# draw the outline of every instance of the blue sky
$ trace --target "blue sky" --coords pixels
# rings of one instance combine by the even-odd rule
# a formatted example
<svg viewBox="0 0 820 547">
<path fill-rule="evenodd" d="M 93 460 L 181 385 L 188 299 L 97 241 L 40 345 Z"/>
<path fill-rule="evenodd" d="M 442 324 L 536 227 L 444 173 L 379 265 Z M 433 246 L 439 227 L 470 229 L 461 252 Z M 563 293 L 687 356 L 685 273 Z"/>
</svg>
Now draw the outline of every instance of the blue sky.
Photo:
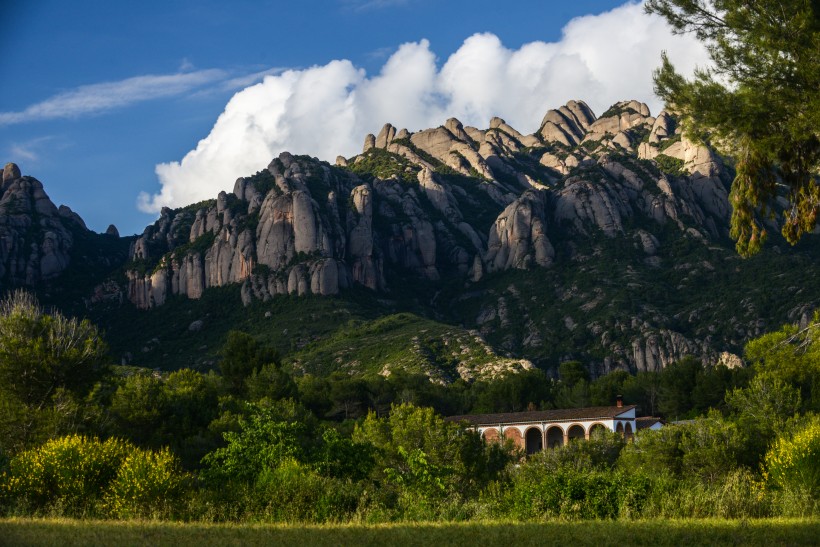
<svg viewBox="0 0 820 547">
<path fill-rule="evenodd" d="M 0 36 L 0 160 L 17 162 L 24 173 L 39 178 L 54 201 L 76 210 L 93 230 L 101 231 L 113 222 L 123 235 L 142 231 L 162 205 L 178 206 L 231 188 L 235 177 L 254 173 L 283 148 L 332 160 L 337 152 L 351 156 L 367 132 L 376 132 L 387 120 L 417 130 L 457 114 L 466 122 L 486 127 L 491 113 L 503 115 L 532 132 L 545 111 L 572 98 L 585 99 L 594 107 L 625 98 L 652 99 L 648 77 L 660 56 L 659 42 L 664 42 L 662 25 L 640 20 L 640 6 L 616 1 L 355 0 L 251 1 L 143 1 L 139 2 L 10 0 L 0 6 L 4 29 Z M 702 58 L 702 52 L 688 53 L 691 43 L 672 44 L 685 64 Z M 623 67 L 612 71 L 612 48 L 623 48 Z"/>
</svg>

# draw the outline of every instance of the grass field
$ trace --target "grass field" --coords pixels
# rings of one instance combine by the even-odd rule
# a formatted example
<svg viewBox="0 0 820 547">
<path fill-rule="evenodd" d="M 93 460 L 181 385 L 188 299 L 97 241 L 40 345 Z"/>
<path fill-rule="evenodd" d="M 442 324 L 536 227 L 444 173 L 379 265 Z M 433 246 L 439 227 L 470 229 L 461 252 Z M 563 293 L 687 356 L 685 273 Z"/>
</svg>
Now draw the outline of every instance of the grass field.
<svg viewBox="0 0 820 547">
<path fill-rule="evenodd" d="M 315 526 L 285 525 L 233 525 L 189 524 L 135 521 L 122 522 L 60 520 L 7 519 L 0 521 L 0 545 L 50 545 L 61 546 L 128 545 L 218 546 L 292 545 L 303 547 L 349 545 L 361 546 L 420 545 L 485 547 L 495 545 L 510 547 L 537 545 L 605 546 L 610 545 L 684 546 L 711 545 L 818 545 L 820 541 L 820 520 L 777 519 L 759 520 L 588 521 L 584 522 L 518 523 L 495 522 L 442 524 L 335 525 Z"/>
</svg>

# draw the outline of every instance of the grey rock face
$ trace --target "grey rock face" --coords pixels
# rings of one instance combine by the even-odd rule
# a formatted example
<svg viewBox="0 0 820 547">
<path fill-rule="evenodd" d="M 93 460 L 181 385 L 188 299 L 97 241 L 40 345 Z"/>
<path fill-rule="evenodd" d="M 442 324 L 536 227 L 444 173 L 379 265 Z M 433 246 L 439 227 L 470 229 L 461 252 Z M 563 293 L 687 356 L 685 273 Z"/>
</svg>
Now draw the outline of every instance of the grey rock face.
<svg viewBox="0 0 820 547">
<path fill-rule="evenodd" d="M 543 198 L 542 193 L 527 191 L 517 200 L 508 206 L 496 220 L 490 232 L 487 253 L 484 261 L 489 272 L 513 268 L 524 269 L 534 266 L 546 267 L 552 264 L 555 255 L 554 250 L 547 236 Z"/>
<path fill-rule="evenodd" d="M 635 261 L 656 269 L 668 262 L 658 230 L 666 226 L 704 244 L 727 235 L 729 210 L 724 169 L 716 155 L 678 138 L 674 118 L 665 112 L 653 119 L 645 105 L 634 101 L 619 103 L 601 120 L 581 101 L 572 101 L 547 113 L 537 133 L 525 136 L 500 118 L 493 118 L 488 129 L 466 127 L 453 117 L 437 128 L 410 133 L 386 123 L 377 136 L 367 135 L 361 156 L 337 159 L 335 166 L 283 152 L 263 173 L 237 180 L 232 194 L 220 194 L 213 204 L 197 210 L 168 210 L 132 244 L 131 256 L 154 264 L 151 273 L 129 272 L 128 299 L 142 309 L 160 305 L 173 293 L 199 299 L 207 288 L 239 282 L 243 304 L 284 295 L 334 295 L 356 284 L 377 291 L 390 291 L 400 271 L 400 279 L 455 280 L 468 286 L 496 272 L 512 269 L 556 268 L 565 260 L 575 260 L 573 245 L 580 240 L 596 245 L 600 238 L 627 238 L 628 246 L 639 253 Z M 565 315 L 560 327 L 576 333 L 589 328 L 610 354 L 600 366 L 606 369 L 656 370 L 691 353 L 716 363 L 719 355 L 708 340 L 688 337 L 663 326 L 586 326 L 585 315 L 608 305 L 603 292 L 584 295 L 577 312 Z M 476 321 L 482 331 L 513 327 L 521 296 L 511 289 L 490 306 L 482 305 Z M 519 341 L 504 340 L 503 347 L 543 348 L 547 343 L 543 326 L 524 315 Z M 662 150 L 664 154 L 684 161 L 685 176 L 664 175 L 651 160 Z M 358 164 L 375 160 L 387 173 L 376 176 L 356 175 Z M 614 332 L 631 334 L 617 343 L 611 341 Z M 556 294 L 562 299 L 580 296 Z"/>
<path fill-rule="evenodd" d="M 86 229 L 82 220 L 66 206 L 59 210 L 52 202 L 37 179 L 21 175 L 19 167 L 13 163 L 9 163 L 4 167 L 2 190 L 0 194 L 0 280 L 6 287 L 17 286 L 33 286 L 56 277 L 70 265 L 70 255 L 74 242 L 74 237 L 71 231 L 72 225 L 81 231 Z"/>
<path fill-rule="evenodd" d="M 681 137 L 674 115 L 664 112 L 653 118 L 645 104 L 634 101 L 618 103 L 599 119 L 584 102 L 574 101 L 546 113 L 537 132 L 526 136 L 500 118 L 493 118 L 486 129 L 467 127 L 452 117 L 441 126 L 412 133 L 386 123 L 378 134 L 366 136 L 363 154 L 331 164 L 284 152 L 259 173 L 237 179 L 232 190 L 196 207 L 163 210 L 156 222 L 131 241 L 127 289 L 115 282 L 99 285 L 89 301 L 113 305 L 126 298 L 140 309 L 163 305 L 173 294 L 198 299 L 210 288 L 238 283 L 243 304 L 289 295 L 333 295 L 355 285 L 388 294 L 401 283 L 442 280 L 476 294 L 495 290 L 493 274 L 506 270 L 553 268 L 543 276 L 553 278 L 566 268 L 585 268 L 616 245 L 634 260 L 635 272 L 650 276 L 663 273 L 653 268 L 677 267 L 669 247 L 670 236 L 714 248 L 727 236 L 730 212 L 727 175 L 716 154 Z M 554 297 L 575 307 L 545 324 L 521 303 L 531 298 L 552 298 L 549 292 L 528 295 L 512 287 L 468 313 L 485 335 L 497 328 L 509 329 L 495 344 L 512 354 L 525 348 L 548 348 L 552 330 L 595 337 L 608 354 L 600 367 L 652 371 L 688 354 L 735 363 L 716 352 L 708 333 L 683 334 L 686 317 L 654 319 L 652 305 L 642 312 L 649 323 L 597 322 L 604 307 L 613 305 L 601 287 L 555 286 Z M 75 237 L 86 227 L 69 207 L 56 208 L 36 180 L 22 176 L 15 164 L 4 167 L 0 203 L 0 281 L 25 285 L 55 278 L 69 266 Z M 664 173 L 656 159 L 660 153 L 683 162 L 684 174 Z M 619 280 L 631 289 L 642 281 L 627 276 Z M 794 312 L 808 322 L 811 309 Z M 719 261 L 696 268 L 719 268 Z M 119 237 L 113 225 L 108 235 Z"/>
<path fill-rule="evenodd" d="M 635 339 L 632 344 L 632 359 L 638 371 L 658 371 L 670 364 L 679 360 L 688 355 L 710 354 L 709 348 L 688 339 L 676 332 L 662 329 L 660 332 L 647 334 L 643 337 Z"/>
<path fill-rule="evenodd" d="M 207 287 L 243 282 L 243 298 L 269 298 L 278 294 L 334 294 L 352 282 L 380 291 L 390 285 L 384 276 L 386 262 L 435 281 L 449 268 L 477 281 L 486 273 L 511 268 L 546 267 L 555 261 L 555 251 L 547 234 L 551 223 L 563 225 L 582 235 L 599 230 L 610 238 L 624 233 L 624 220 L 642 214 L 661 224 L 671 221 L 686 229 L 681 219 L 691 216 L 706 227 L 695 234 L 719 234 L 729 213 L 724 186 L 719 177 L 722 166 L 713 154 L 684 142 L 669 147 L 666 153 L 683 159 L 693 176 L 677 182 L 608 158 L 606 148 L 634 150 L 645 156 L 674 134 L 674 122 L 666 112 L 652 119 L 646 105 L 633 101 L 616 104 L 606 118 L 598 119 L 585 103 L 571 100 L 567 105 L 547 112 L 536 135 L 523 135 L 500 118 L 493 118 L 487 131 L 466 127 L 453 117 L 437 128 L 410 133 L 386 123 L 377 136 L 367 135 L 363 152 L 378 148 L 399 155 L 417 168 L 418 188 L 407 187 L 394 179 L 363 183 L 351 175 L 342 176 L 325 166 L 284 153 L 267 168 L 273 185 L 264 190 L 249 178 L 237 179 L 231 200 L 223 192 L 214 206 L 195 211 L 164 211 L 157 222 L 132 244 L 132 258 L 159 261 L 161 271 L 130 280 L 132 301 L 143 307 L 160 304 L 167 294 L 184 294 L 197 299 Z M 463 175 L 484 177 L 475 187 L 497 204 L 499 215 L 489 228 L 478 228 L 462 209 L 477 206 L 467 191 L 440 178 L 434 160 Z M 544 168 L 543 180 L 519 171 L 515 154 L 553 142 L 571 148 L 587 141 L 601 142 L 597 160 L 579 147 L 568 153 L 550 148 L 535 158 Z M 639 234 L 636 244 L 651 258 L 657 251 L 657 239 L 648 232 Z M 210 237 L 207 249 L 181 256 L 169 252 L 183 244 L 193 245 Z M 629 131 L 640 126 L 649 132 L 649 143 L 636 143 Z M 593 169 L 598 164 L 598 175 L 567 176 L 582 168 Z M 248 214 L 254 218 L 254 230 L 247 229 Z M 343 158 L 336 163 L 343 168 L 348 162 Z M 397 140 L 410 139 L 410 146 Z"/>
</svg>

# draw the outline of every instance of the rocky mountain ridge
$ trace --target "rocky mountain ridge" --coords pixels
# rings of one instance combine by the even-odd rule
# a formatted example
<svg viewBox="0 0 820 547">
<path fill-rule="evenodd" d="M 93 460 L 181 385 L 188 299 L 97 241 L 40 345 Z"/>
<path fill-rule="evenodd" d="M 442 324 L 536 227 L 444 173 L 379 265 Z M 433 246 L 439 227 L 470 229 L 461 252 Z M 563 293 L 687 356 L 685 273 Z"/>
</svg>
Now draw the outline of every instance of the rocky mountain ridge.
<svg viewBox="0 0 820 547">
<path fill-rule="evenodd" d="M 477 280 L 486 272 L 551 265 L 556 255 L 548 235 L 548 224 L 566 224 L 583 236 L 600 229 L 607 238 L 624 233 L 624 219 L 639 214 L 661 224 L 672 222 L 703 241 L 725 235 L 729 212 L 726 181 L 720 178 L 720 161 L 713 153 L 679 138 L 665 147 L 675 136 L 674 122 L 666 113 L 651 118 L 645 105 L 635 102 L 617 104 L 614 112 L 597 120 L 585 103 L 573 101 L 558 110 L 548 111 L 537 134 L 524 136 L 497 117 L 487 130 L 478 130 L 451 119 L 438 128 L 412 133 L 385 125 L 378 136 L 368 135 L 361 156 L 337 159 L 337 167 L 283 153 L 257 176 L 238 179 L 232 194 L 221 192 L 215 201 L 174 211 L 164 208 L 158 221 L 133 243 L 129 257 L 138 265 L 151 264 L 151 272 L 129 269 L 128 298 L 141 309 L 161 305 L 171 293 L 196 298 L 208 287 L 243 282 L 243 300 L 292 293 L 335 294 L 354 283 L 379 291 L 390 286 L 384 270 L 391 265 L 415 272 L 421 279 L 436 280 L 453 271 Z M 632 158 L 657 157 L 661 148 L 665 157 L 682 161 L 688 177 L 671 177 Z M 488 226 L 464 216 L 463 207 L 481 208 L 496 219 Z M 649 255 L 653 246 L 651 234 L 641 234 Z M 368 173 L 368 162 L 390 172 Z M 466 177 L 455 184 L 451 177 Z"/>
<path fill-rule="evenodd" d="M 466 329 L 486 343 L 491 359 L 545 365 L 579 357 L 601 374 L 611 369 L 654 370 L 691 353 L 711 363 L 736 363 L 743 341 L 787 320 L 804 320 L 820 297 L 786 278 L 801 256 L 771 256 L 771 268 L 780 269 L 776 307 L 764 305 L 766 297 L 752 282 L 755 266 L 734 256 L 728 236 L 730 168 L 709 149 L 686 140 L 669 112 L 652 117 L 646 105 L 635 101 L 616 103 L 598 118 L 583 101 L 573 101 L 546 113 L 537 132 L 525 136 L 498 117 L 485 129 L 470 128 L 452 117 L 439 127 L 412 133 L 389 124 L 365 138 L 362 153 L 330 164 L 308 157 L 283 153 L 264 170 L 236 181 L 232 192 L 221 192 L 216 199 L 177 209 L 163 209 L 158 220 L 136 238 L 117 240 L 130 245 L 123 269 L 96 287 L 86 304 L 127 301 L 142 310 L 160 310 L 172 297 L 204 298 L 209 288 L 239 286 L 243 306 L 272 302 L 284 295 L 346 296 L 349 290 L 364 291 L 388 313 L 402 313 L 397 295 L 417 291 L 431 296 L 415 302 L 425 315 Z M 67 221 L 82 224 L 67 210 L 56 216 L 44 202 L 40 206 L 48 219 L 61 218 L 28 260 L 3 261 L 10 270 L 40 272 L 5 278 L 12 284 L 34 285 L 68 271 L 71 232 L 60 231 Z M 341 369 L 356 370 L 356 353 L 348 349 L 334 357 Z M 39 195 L 36 181 L 12 172 L 8 179 L 25 180 L 31 196 Z M 732 294 L 719 305 L 706 293 L 709 287 Z M 476 378 L 485 364 L 471 366 L 469 375 Z M 157 344 L 142 344 L 147 357 Z"/>
</svg>

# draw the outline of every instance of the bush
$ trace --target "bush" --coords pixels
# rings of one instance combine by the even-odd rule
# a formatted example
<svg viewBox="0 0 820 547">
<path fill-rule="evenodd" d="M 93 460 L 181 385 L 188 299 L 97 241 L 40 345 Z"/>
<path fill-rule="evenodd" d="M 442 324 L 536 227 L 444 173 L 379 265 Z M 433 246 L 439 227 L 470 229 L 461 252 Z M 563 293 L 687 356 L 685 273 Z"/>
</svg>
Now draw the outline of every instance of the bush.
<svg viewBox="0 0 820 547">
<path fill-rule="evenodd" d="M 171 515 L 174 507 L 184 491 L 187 475 L 181 472 L 178 459 L 166 448 L 159 451 L 134 450 L 123 462 L 118 471 L 105 496 L 104 505 L 108 513 L 117 518 L 142 517 L 166 517 Z"/>
<path fill-rule="evenodd" d="M 393 405 L 389 418 L 379 418 L 372 413 L 356 427 L 353 437 L 355 442 L 373 445 L 375 461 L 372 478 L 384 486 L 388 485 L 408 494 L 432 501 L 445 499 L 449 497 L 466 499 L 476 495 L 490 480 L 495 480 L 512 458 L 510 452 L 497 443 L 485 444 L 476 432 L 465 429 L 462 425 L 446 421 L 431 408 L 419 407 L 409 404 Z"/>
<path fill-rule="evenodd" d="M 201 474 L 206 481 L 217 488 L 229 482 L 252 484 L 265 469 L 275 469 L 284 461 L 290 458 L 302 461 L 310 454 L 316 443 L 316 421 L 310 413 L 292 400 L 272 401 L 264 400 L 256 403 L 246 405 L 248 415 L 240 418 L 239 426 L 241 431 L 227 431 L 222 434 L 227 445 L 207 454 L 202 460 L 206 467 Z"/>
<path fill-rule="evenodd" d="M 185 475 L 179 473 L 176 460 L 167 449 L 156 453 L 140 449 L 126 441 L 114 438 L 105 441 L 76 435 L 72 435 L 49 441 L 40 447 L 19 454 L 10 461 L 7 471 L 0 476 L 0 495 L 8 508 L 28 513 L 82 516 L 107 514 L 115 517 L 152 515 L 180 495 Z"/>
<path fill-rule="evenodd" d="M 582 470 L 609 470 L 614 466 L 626 444 L 625 440 L 620 434 L 604 429 L 593 431 L 588 441 L 575 441 L 563 446 L 539 452 L 531 457 L 529 465 L 534 466 L 542 466 L 544 472 L 551 472 L 558 469 L 567 468 Z"/>
<path fill-rule="evenodd" d="M 651 483 L 645 476 L 618 471 L 600 471 L 578 470 L 565 467 L 544 474 L 541 465 L 523 465 L 514 477 L 512 488 L 505 493 L 500 501 L 510 517 L 524 520 L 557 518 L 562 519 L 607 519 L 640 516 L 650 492 Z"/>
<path fill-rule="evenodd" d="M 693 480 L 680 481 L 665 477 L 654 481 L 651 495 L 642 516 L 649 518 L 724 518 L 728 519 L 745 518 L 759 518 L 772 516 L 772 502 L 762 483 L 747 469 L 737 469 L 719 481 L 709 484 Z"/>
<path fill-rule="evenodd" d="M 282 461 L 276 468 L 264 470 L 259 476 L 253 494 L 256 499 L 263 504 L 262 513 L 265 519 L 277 522 L 340 522 L 347 519 L 356 511 L 361 487 L 355 483 L 324 477 L 320 475 L 310 467 L 291 458 Z"/>
<path fill-rule="evenodd" d="M 681 176 L 684 172 L 684 164 L 683 160 L 665 155 L 666 154 L 659 154 L 655 159 L 659 169 L 665 173 L 674 176 Z"/>
<path fill-rule="evenodd" d="M 40 447 L 20 453 L 10 461 L 8 470 L 0 478 L 0 491 L 9 504 L 16 504 L 19 508 L 37 512 L 49 510 L 76 516 L 90 511 L 117 474 L 121 464 L 130 452 L 137 450 L 130 443 L 117 439 L 110 439 L 103 442 L 94 438 L 72 435 L 49 441 Z"/>
<path fill-rule="evenodd" d="M 783 436 L 779 438 L 765 456 L 766 476 L 769 483 L 776 488 L 795 492 L 803 491 L 811 498 L 817 499 L 820 494 L 820 416 L 813 416 L 806 425 L 800 428 L 791 436 Z"/>
</svg>

